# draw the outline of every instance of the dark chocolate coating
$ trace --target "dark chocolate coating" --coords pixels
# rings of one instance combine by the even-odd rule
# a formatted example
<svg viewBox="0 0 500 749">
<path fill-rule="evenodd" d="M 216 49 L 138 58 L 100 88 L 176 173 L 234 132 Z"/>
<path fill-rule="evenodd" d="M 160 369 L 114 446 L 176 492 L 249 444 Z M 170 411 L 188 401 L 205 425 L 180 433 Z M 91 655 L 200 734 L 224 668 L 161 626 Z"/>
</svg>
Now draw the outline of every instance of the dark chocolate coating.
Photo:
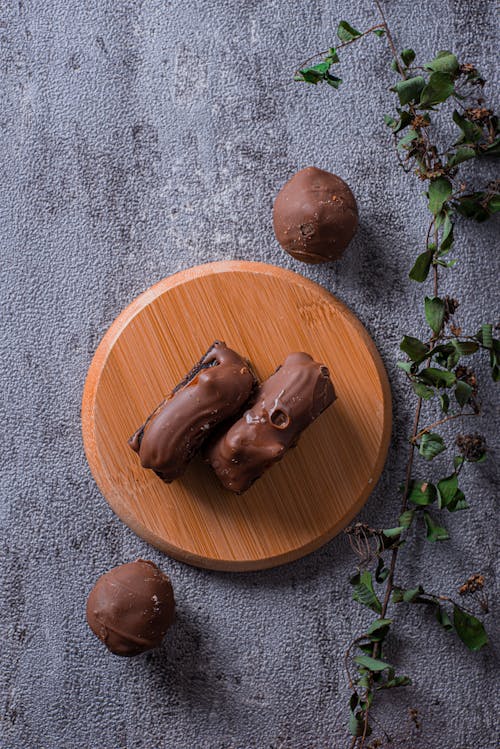
<svg viewBox="0 0 500 749">
<path fill-rule="evenodd" d="M 279 243 L 292 257 L 307 263 L 320 263 L 339 259 L 356 232 L 358 224 L 358 213 L 356 201 L 348 185 L 338 176 L 314 167 L 307 167 L 297 173 L 285 184 L 276 197 L 273 212 L 274 232 Z"/>
<path fill-rule="evenodd" d="M 157 408 L 129 440 L 131 448 L 139 454 L 142 466 L 153 470 L 164 482 L 170 482 L 182 475 L 190 461 L 216 427 L 228 418 L 241 412 L 255 385 L 255 379 L 249 364 L 237 353 L 221 342 L 216 341 L 205 355 L 187 376 Z"/>
<path fill-rule="evenodd" d="M 134 562 L 123 564 L 102 575 L 97 581 L 88 598 L 86 612 L 88 624 L 97 637 L 101 640 L 112 653 L 122 656 L 133 656 L 148 650 L 159 647 L 168 629 L 174 620 L 175 604 L 172 586 L 169 579 L 153 562 L 140 559 Z"/>
<path fill-rule="evenodd" d="M 287 449 L 295 446 L 301 433 L 335 400 L 335 393 L 327 367 L 316 362 L 307 353 L 291 353 L 278 370 L 258 388 L 253 405 L 228 431 L 207 447 L 206 456 L 224 487 L 237 493 L 243 493 L 270 466 L 282 459 Z"/>
</svg>

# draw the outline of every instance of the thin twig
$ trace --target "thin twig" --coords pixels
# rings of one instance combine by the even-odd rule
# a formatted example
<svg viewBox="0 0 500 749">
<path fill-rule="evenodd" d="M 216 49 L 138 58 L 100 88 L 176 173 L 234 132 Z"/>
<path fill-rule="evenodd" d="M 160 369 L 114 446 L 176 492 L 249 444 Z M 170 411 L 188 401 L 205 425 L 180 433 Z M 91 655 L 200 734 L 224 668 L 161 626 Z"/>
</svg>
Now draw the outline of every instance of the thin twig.
<svg viewBox="0 0 500 749">
<path fill-rule="evenodd" d="M 434 428 L 454 419 L 471 416 L 478 416 L 479 414 L 475 412 L 465 412 L 467 413 L 460 412 L 460 413 L 447 416 L 427 426 L 421 430 L 413 437 L 411 439 L 414 443 L 424 434 L 429 432 Z"/>
<path fill-rule="evenodd" d="M 385 24 L 378 24 L 361 33 L 357 36 L 350 40 L 342 43 L 334 48 L 337 51 L 349 45 L 372 32 L 378 29 L 383 29 L 387 30 Z M 308 58 L 300 64 L 298 69 L 295 71 L 295 75 L 300 74 L 300 70 L 304 68 L 305 65 L 319 57 L 323 57 L 329 53 L 329 50 L 324 50 Z"/>
<path fill-rule="evenodd" d="M 396 64 L 399 72 L 405 80 L 407 76 L 403 67 L 400 63 L 399 56 L 397 52 L 396 47 L 385 16 L 383 9 L 379 0 L 374 0 L 376 6 L 382 19 L 385 29 L 389 45 L 393 53 Z"/>
<path fill-rule="evenodd" d="M 423 598 L 427 597 L 436 602 L 439 601 L 449 602 L 454 606 L 468 613 L 473 616 L 476 616 L 475 612 L 467 608 L 461 603 L 459 603 L 449 596 L 441 595 L 426 592 L 420 595 Z"/>
</svg>

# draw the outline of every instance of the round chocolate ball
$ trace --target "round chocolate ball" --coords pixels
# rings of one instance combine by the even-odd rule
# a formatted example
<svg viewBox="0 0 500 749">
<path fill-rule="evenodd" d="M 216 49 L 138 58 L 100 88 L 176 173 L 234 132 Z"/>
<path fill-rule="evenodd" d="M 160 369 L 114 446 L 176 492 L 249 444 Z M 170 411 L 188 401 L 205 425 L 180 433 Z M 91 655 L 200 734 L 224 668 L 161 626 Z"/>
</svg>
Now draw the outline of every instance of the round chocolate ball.
<svg viewBox="0 0 500 749">
<path fill-rule="evenodd" d="M 97 581 L 88 598 L 86 611 L 88 624 L 97 637 L 101 640 L 112 653 L 123 656 L 133 656 L 148 650 L 159 647 L 174 618 L 175 604 L 172 586 L 169 579 L 153 562 L 140 559 L 134 562 L 121 565 L 102 575 Z"/>
<path fill-rule="evenodd" d="M 326 171 L 313 167 L 307 167 L 297 173 L 285 184 L 276 197 L 273 212 L 274 232 L 279 243 L 292 257 L 307 263 L 321 263 L 339 259 L 356 232 L 358 224 L 358 213 L 356 201 L 348 185 L 339 177 Z"/>
</svg>

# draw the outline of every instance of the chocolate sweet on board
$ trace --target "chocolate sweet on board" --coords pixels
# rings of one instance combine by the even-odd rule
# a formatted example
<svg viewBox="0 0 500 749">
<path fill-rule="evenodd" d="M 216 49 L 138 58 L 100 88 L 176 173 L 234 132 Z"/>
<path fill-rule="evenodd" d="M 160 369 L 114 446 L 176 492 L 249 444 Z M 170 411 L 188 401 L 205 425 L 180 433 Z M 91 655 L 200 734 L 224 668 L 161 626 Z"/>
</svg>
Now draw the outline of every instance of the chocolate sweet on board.
<svg viewBox="0 0 500 749">
<path fill-rule="evenodd" d="M 175 605 L 172 586 L 169 579 L 153 562 L 140 559 L 136 561 L 121 565 L 104 574 L 98 579 L 87 600 L 87 620 L 91 629 L 113 654 L 123 656 L 133 656 L 160 646 L 167 631 L 174 619 Z"/>
<path fill-rule="evenodd" d="M 335 399 L 335 391 L 326 366 L 316 362 L 306 353 L 292 353 L 271 377 L 261 384 L 256 392 L 253 406 L 223 434 L 207 447 L 205 455 L 224 487 L 237 493 L 243 493 L 272 465 L 282 459 L 287 450 L 296 445 L 300 435 Z"/>
<path fill-rule="evenodd" d="M 139 454 L 142 467 L 153 470 L 162 480 L 168 483 L 182 475 L 190 461 L 216 427 L 230 417 L 238 415 L 249 397 L 255 384 L 255 378 L 248 362 L 222 342 L 215 341 L 205 355 L 148 418 L 129 440 L 130 447 Z"/>
<path fill-rule="evenodd" d="M 338 176 L 314 167 L 307 167 L 297 173 L 285 184 L 276 197 L 273 212 L 273 220 L 276 237 L 281 246 L 293 257 L 307 263 L 320 263 L 339 259 L 356 232 L 358 224 L 358 213 L 356 201 L 348 185 Z"/>
</svg>

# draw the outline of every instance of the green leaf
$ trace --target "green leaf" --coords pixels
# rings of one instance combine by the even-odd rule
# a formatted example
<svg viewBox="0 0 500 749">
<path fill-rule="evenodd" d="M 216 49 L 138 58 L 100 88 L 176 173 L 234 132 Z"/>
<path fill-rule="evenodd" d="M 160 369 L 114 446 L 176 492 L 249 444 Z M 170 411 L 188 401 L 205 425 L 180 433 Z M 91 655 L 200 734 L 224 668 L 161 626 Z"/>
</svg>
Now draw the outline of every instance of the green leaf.
<svg viewBox="0 0 500 749">
<path fill-rule="evenodd" d="M 382 685 L 376 688 L 379 689 L 387 689 L 411 685 L 412 683 L 410 678 L 406 676 L 397 676 L 387 681 Z"/>
<path fill-rule="evenodd" d="M 423 76 L 418 76 L 399 81 L 390 89 L 398 95 L 401 105 L 405 105 L 411 102 L 418 100 L 421 92 L 425 85 L 425 80 Z"/>
<path fill-rule="evenodd" d="M 491 211 L 489 210 L 488 195 L 484 192 L 476 192 L 459 197 L 454 203 L 457 212 L 467 218 L 471 218 L 479 222 L 482 222 L 488 219 L 491 215 Z"/>
<path fill-rule="evenodd" d="M 392 528 L 386 529 L 385 528 L 382 532 L 385 537 L 390 539 L 392 538 L 396 538 L 400 535 L 404 529 L 404 528 L 400 526 Z"/>
<path fill-rule="evenodd" d="M 379 38 L 384 36 L 386 32 L 385 31 L 384 29 L 376 29 L 372 32 Z"/>
<path fill-rule="evenodd" d="M 492 378 L 497 383 L 500 379 L 500 340 L 492 338 L 492 345 L 490 351 L 490 362 Z"/>
<path fill-rule="evenodd" d="M 361 32 L 356 29 L 350 25 L 347 21 L 343 20 L 339 23 L 337 30 L 337 35 L 339 39 L 343 42 L 353 41 L 352 40 L 361 36 Z"/>
<path fill-rule="evenodd" d="M 339 63 L 339 58 L 336 50 L 334 47 L 330 48 L 326 57 L 325 56 L 325 61 L 329 63 L 329 65 Z"/>
<path fill-rule="evenodd" d="M 424 593 L 424 588 L 420 585 L 417 587 L 403 591 L 402 597 L 401 601 L 409 603 L 419 602 L 420 595 Z"/>
<path fill-rule="evenodd" d="M 446 528 L 438 525 L 433 519 L 428 512 L 424 511 L 424 518 L 427 529 L 427 533 L 426 537 L 429 542 L 434 542 L 447 540 L 450 538 Z"/>
<path fill-rule="evenodd" d="M 432 433 L 424 433 L 422 436 L 419 448 L 419 452 L 425 459 L 429 461 L 435 458 L 435 457 L 446 449 L 443 439 L 440 435 L 430 432 Z"/>
<path fill-rule="evenodd" d="M 359 649 L 366 654 L 371 655 L 373 650 L 373 644 L 370 642 L 366 642 L 358 645 Z"/>
<path fill-rule="evenodd" d="M 373 642 L 380 642 L 384 640 L 389 630 L 392 620 L 386 619 L 378 619 L 371 624 L 367 630 L 367 634 Z"/>
<path fill-rule="evenodd" d="M 410 362 L 397 361 L 397 366 L 404 371 L 410 374 L 414 365 Z"/>
<path fill-rule="evenodd" d="M 315 85 L 321 81 L 325 81 L 334 88 L 338 88 L 342 81 L 343 80 L 329 73 L 329 68 L 332 63 L 326 59 L 326 60 L 308 68 L 301 69 L 299 72 L 300 76 L 296 77 L 296 80 L 302 81 L 313 84 Z"/>
<path fill-rule="evenodd" d="M 493 328 L 492 324 L 483 324 L 481 327 L 482 345 L 489 349 L 493 348 L 493 336 L 492 334 Z"/>
<path fill-rule="evenodd" d="M 438 502 L 439 510 L 447 506 L 454 498 L 458 488 L 458 477 L 454 472 L 452 475 L 439 481 L 437 485 L 438 493 Z"/>
<path fill-rule="evenodd" d="M 409 274 L 410 279 L 419 282 L 424 282 L 427 278 L 430 268 L 433 255 L 433 251 L 427 250 L 418 256 Z"/>
<path fill-rule="evenodd" d="M 357 656 L 353 659 L 357 664 L 373 672 L 380 672 L 385 670 L 391 667 L 390 664 L 378 659 L 376 659 L 366 655 L 361 656 Z"/>
<path fill-rule="evenodd" d="M 382 557 L 379 557 L 375 573 L 375 579 L 379 584 L 385 581 L 389 573 L 389 569 L 384 566 L 384 561 Z"/>
<path fill-rule="evenodd" d="M 325 77 L 325 80 L 327 84 L 336 89 L 338 89 L 341 84 L 344 80 L 340 78 L 333 75 L 329 73 L 327 73 Z"/>
<path fill-rule="evenodd" d="M 479 348 L 479 344 L 474 341 L 460 341 L 457 339 L 452 339 L 450 343 L 455 349 L 460 356 L 464 356 L 471 355 L 477 352 Z"/>
<path fill-rule="evenodd" d="M 474 144 L 480 141 L 483 136 L 482 129 L 480 126 L 464 117 L 459 112 L 455 110 L 452 116 L 453 120 L 463 133 L 457 142 L 457 144 L 465 142 L 467 143 Z"/>
<path fill-rule="evenodd" d="M 476 156 L 476 152 L 474 148 L 466 145 L 467 146 L 459 146 L 456 151 L 448 158 L 447 163 L 447 167 L 454 167 L 461 163 L 473 158 Z"/>
<path fill-rule="evenodd" d="M 352 736 L 362 736 L 364 732 L 364 721 L 363 714 L 360 710 L 355 713 L 351 713 L 349 721 L 349 729 Z"/>
<path fill-rule="evenodd" d="M 456 383 L 456 374 L 445 369 L 441 369 L 434 367 L 428 367 L 423 369 L 419 372 L 419 376 L 425 383 L 439 387 L 450 387 Z"/>
<path fill-rule="evenodd" d="M 437 494 L 436 488 L 433 483 L 412 481 L 410 489 L 408 499 L 413 503 L 420 506 L 426 506 L 431 504 L 435 501 Z"/>
<path fill-rule="evenodd" d="M 500 210 L 500 195 L 492 195 L 488 203 L 488 207 L 489 211 L 493 214 L 499 212 Z"/>
<path fill-rule="evenodd" d="M 448 413 L 450 401 L 449 397 L 447 393 L 442 393 L 439 397 L 441 409 L 445 414 Z"/>
<path fill-rule="evenodd" d="M 445 217 L 443 223 L 443 228 L 439 252 L 440 255 L 446 254 L 451 248 L 454 240 L 453 235 L 453 224 L 450 217 L 449 212 L 445 212 Z"/>
<path fill-rule="evenodd" d="M 494 140 L 494 142 L 487 146 L 484 152 L 488 155 L 492 156 L 496 156 L 500 155 L 500 136 Z M 496 210 L 500 210 L 497 207 Z"/>
<path fill-rule="evenodd" d="M 445 609 L 438 605 L 437 604 L 436 611 L 436 618 L 439 624 L 447 631 L 453 630 L 453 625 L 450 618 Z"/>
<path fill-rule="evenodd" d="M 407 132 L 397 143 L 397 147 L 400 151 L 405 149 L 403 148 L 413 141 L 420 137 L 418 132 L 412 129 Z"/>
<path fill-rule="evenodd" d="M 420 105 L 428 106 L 432 106 L 445 101 L 454 93 L 454 79 L 449 73 L 441 72 L 435 72 L 431 74 L 428 82 L 423 89 L 420 96 Z"/>
<path fill-rule="evenodd" d="M 300 76 L 302 77 L 297 76 L 296 79 L 297 80 L 316 85 L 320 81 L 324 79 L 324 73 L 321 68 L 327 63 L 320 63 L 317 65 L 306 68 L 299 70 Z"/>
<path fill-rule="evenodd" d="M 455 397 L 460 406 L 463 408 L 469 401 L 473 392 L 473 389 L 470 385 L 463 381 L 458 381 L 456 385 L 455 392 Z"/>
<path fill-rule="evenodd" d="M 405 591 L 403 589 L 396 587 L 393 588 L 392 599 L 393 603 L 401 603 L 403 600 L 404 593 Z"/>
<path fill-rule="evenodd" d="M 369 673 L 367 672 L 358 677 L 355 684 L 361 688 L 366 688 L 370 687 L 371 683 L 371 679 Z M 371 645 L 368 646 L 372 649 L 374 647 Z"/>
<path fill-rule="evenodd" d="M 414 510 L 407 510 L 401 514 L 399 518 L 399 523 L 402 528 L 406 529 L 410 527 L 413 521 L 414 515 Z"/>
<path fill-rule="evenodd" d="M 464 510 L 469 508 L 469 506 L 462 491 L 458 489 L 452 501 L 448 504 L 446 509 L 450 512 L 455 512 Z"/>
<path fill-rule="evenodd" d="M 457 364 L 460 358 L 460 355 L 456 349 L 454 349 L 448 356 L 445 364 L 446 368 L 450 370 L 454 368 Z"/>
<path fill-rule="evenodd" d="M 409 336 L 404 336 L 400 345 L 400 349 L 409 356 L 412 361 L 416 361 L 426 357 L 428 353 L 429 349 L 427 345 L 416 338 Z"/>
<path fill-rule="evenodd" d="M 452 193 L 452 186 L 450 181 L 446 178 L 441 176 L 436 179 L 431 181 L 428 192 L 429 202 L 429 209 L 433 215 L 439 214 L 443 207 L 444 203 L 448 200 Z"/>
<path fill-rule="evenodd" d="M 457 634 L 464 644 L 472 651 L 477 651 L 487 643 L 488 639 L 482 622 L 474 616 L 455 605 L 453 612 L 453 621 Z"/>
<path fill-rule="evenodd" d="M 435 334 L 439 334 L 443 325 L 445 310 L 445 305 L 442 299 L 438 297 L 425 297 L 425 316 L 429 325 Z"/>
<path fill-rule="evenodd" d="M 349 704 L 351 712 L 354 712 L 358 706 L 360 701 L 359 695 L 355 692 L 353 692 L 350 697 Z"/>
<path fill-rule="evenodd" d="M 373 651 L 373 643 L 369 642 L 362 642 L 358 647 L 361 651 L 367 655 L 371 655 Z"/>
<path fill-rule="evenodd" d="M 456 469 L 462 465 L 464 463 L 465 459 L 463 456 L 459 455 L 454 457 L 453 462 L 454 468 Z"/>
<path fill-rule="evenodd" d="M 429 400 L 433 397 L 434 393 L 433 389 L 419 382 L 413 382 L 412 385 L 414 391 L 417 396 L 425 400 Z"/>
<path fill-rule="evenodd" d="M 413 118 L 410 112 L 406 110 L 398 110 L 399 114 L 399 119 L 395 122 L 393 126 L 393 130 L 394 134 L 396 134 L 408 126 L 411 122 Z"/>
<path fill-rule="evenodd" d="M 370 608 L 377 613 L 381 613 L 382 609 L 382 606 L 374 590 L 373 586 L 372 575 L 368 570 L 365 570 L 359 574 L 359 581 L 354 586 L 353 599 L 361 604 Z"/>
<path fill-rule="evenodd" d="M 459 64 L 457 58 L 452 52 L 445 50 L 441 50 L 431 62 L 427 63 L 424 67 L 428 70 L 435 72 L 442 72 L 454 75 L 459 71 Z"/>
<path fill-rule="evenodd" d="M 402 50 L 401 54 L 401 58 L 405 66 L 408 67 L 415 59 L 416 56 L 415 51 L 409 48 L 406 48 Z"/>
<path fill-rule="evenodd" d="M 329 63 L 325 61 L 324 61 L 308 68 L 306 68 L 306 70 L 313 71 L 317 72 L 322 75 L 328 71 L 330 67 Z"/>
</svg>

